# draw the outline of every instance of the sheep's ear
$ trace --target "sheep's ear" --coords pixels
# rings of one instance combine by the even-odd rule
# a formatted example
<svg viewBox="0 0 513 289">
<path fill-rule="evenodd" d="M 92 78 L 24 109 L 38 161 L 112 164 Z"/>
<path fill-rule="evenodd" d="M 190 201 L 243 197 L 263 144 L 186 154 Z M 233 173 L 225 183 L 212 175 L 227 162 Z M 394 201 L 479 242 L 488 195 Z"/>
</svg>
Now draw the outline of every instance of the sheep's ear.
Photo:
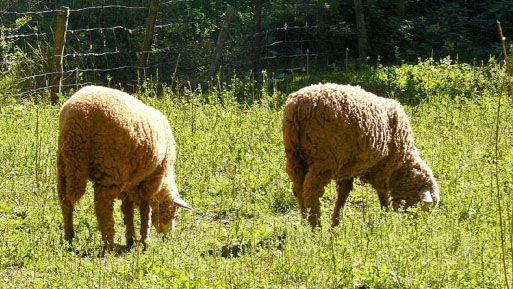
<svg viewBox="0 0 513 289">
<path fill-rule="evenodd" d="M 433 203 L 433 199 L 431 195 L 431 193 L 428 188 L 422 188 L 419 192 L 419 196 L 421 203 L 422 203 L 421 208 L 423 211 L 429 211 Z"/>
<path fill-rule="evenodd" d="M 432 203 L 433 201 L 431 194 L 431 192 L 426 188 L 422 188 L 419 192 L 419 197 L 421 202 L 426 203 Z"/>
<path fill-rule="evenodd" d="M 184 200 L 179 197 L 175 197 L 175 199 L 173 201 L 175 206 L 183 208 L 190 210 L 192 210 L 192 207 L 187 204 Z"/>
</svg>

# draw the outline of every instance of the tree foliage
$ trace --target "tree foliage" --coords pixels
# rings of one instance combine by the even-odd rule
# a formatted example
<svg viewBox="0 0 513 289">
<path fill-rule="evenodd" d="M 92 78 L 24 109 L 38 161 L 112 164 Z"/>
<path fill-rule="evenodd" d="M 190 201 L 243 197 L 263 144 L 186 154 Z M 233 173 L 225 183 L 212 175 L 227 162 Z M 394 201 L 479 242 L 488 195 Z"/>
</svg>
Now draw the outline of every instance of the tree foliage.
<svg viewBox="0 0 513 289">
<path fill-rule="evenodd" d="M 157 25 L 161 25 L 157 31 L 149 64 L 152 70 L 148 71 L 152 76 L 158 67 L 160 80 L 168 81 L 173 77 L 191 81 L 203 79 L 211 59 L 217 37 L 226 10 L 233 6 L 237 12 L 231 24 L 225 52 L 221 66 L 221 76 L 229 80 L 235 75 L 246 75 L 251 70 L 255 45 L 261 45 L 262 70 L 287 73 L 304 67 L 307 61 L 318 66 L 344 63 L 347 48 L 349 59 L 357 58 L 357 40 L 353 0 L 264 0 L 262 12 L 262 43 L 254 44 L 254 7 L 247 1 L 190 0 L 184 1 L 162 0 L 158 12 Z M 419 58 L 441 59 L 449 55 L 454 59 L 470 63 L 488 59 L 490 55 L 500 55 L 500 49 L 496 28 L 496 20 L 501 19 L 505 35 L 513 35 L 513 6 L 509 0 L 457 1 L 438 0 L 434 1 L 420 0 L 365 0 L 363 4 L 368 38 L 368 61 L 390 64 L 415 61 Z M 102 69 L 136 65 L 144 34 L 147 9 L 104 8 L 75 11 L 70 14 L 68 30 L 81 30 L 69 34 L 65 53 L 74 54 L 116 52 L 99 56 L 68 56 L 65 60 L 65 69 L 90 68 Z M 14 11 L 21 12 L 53 10 L 63 4 L 75 10 L 87 7 L 117 5 L 128 7 L 148 7 L 149 0 L 80 0 L 26 1 L 0 1 L 2 36 L 2 63 L 20 53 L 38 65 L 20 65 L 28 70 L 20 74 L 32 75 L 34 71 L 45 72 L 50 70 L 49 60 L 52 54 L 52 27 L 55 23 L 55 13 L 31 14 L 6 14 L 1 11 Z M 118 83 L 129 83 L 141 77 L 137 69 L 121 69 L 114 71 L 97 71 L 86 73 L 78 73 L 68 76 L 67 82 L 105 81 L 108 77 Z M 6 38 L 9 34 L 30 34 L 34 33 L 46 34 L 40 37 Z M 10 68 L 1 64 L 0 71 L 4 72 Z M 93 28 L 108 28 L 99 31 Z"/>
</svg>

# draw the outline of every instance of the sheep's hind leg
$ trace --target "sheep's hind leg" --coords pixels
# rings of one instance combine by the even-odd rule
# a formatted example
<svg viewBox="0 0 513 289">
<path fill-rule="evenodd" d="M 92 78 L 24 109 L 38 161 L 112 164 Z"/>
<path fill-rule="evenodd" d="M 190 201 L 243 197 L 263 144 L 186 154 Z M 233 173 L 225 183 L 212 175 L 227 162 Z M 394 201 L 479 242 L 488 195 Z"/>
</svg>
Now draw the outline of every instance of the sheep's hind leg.
<svg viewBox="0 0 513 289">
<path fill-rule="evenodd" d="M 71 164 L 66 164 L 65 159 L 62 152 L 60 150 L 57 155 L 57 188 L 60 205 L 63 217 L 64 235 L 65 240 L 71 245 L 74 236 L 73 219 L 74 203 L 76 203 L 85 192 L 85 188 L 87 180 L 87 166 L 85 166 L 79 162 L 71 162 Z M 68 160 L 73 158 L 73 156 L 68 156 Z"/>
<path fill-rule="evenodd" d="M 302 218 L 306 218 L 307 214 L 307 211 L 304 203 L 303 192 L 303 185 L 305 178 L 305 173 L 303 172 L 296 172 L 293 177 L 291 177 L 293 183 L 292 186 L 292 190 L 298 204 Z"/>
<path fill-rule="evenodd" d="M 301 214 L 302 218 L 306 218 L 307 214 L 306 208 L 304 204 L 303 191 L 303 185 L 307 171 L 307 166 L 303 159 L 299 156 L 297 152 L 289 148 L 286 152 L 287 161 L 286 170 L 292 182 L 292 190 L 298 204 Z"/>
<path fill-rule="evenodd" d="M 332 227 L 335 227 L 339 225 L 340 219 L 339 221 L 340 213 L 341 209 L 345 206 L 346 201 L 350 192 L 353 188 L 353 178 L 346 180 L 337 181 L 337 197 L 334 208 L 331 218 L 332 222 Z"/>
<path fill-rule="evenodd" d="M 63 222 L 65 234 L 64 239 L 71 245 L 73 239 L 75 234 L 74 235 L 73 220 L 73 213 L 74 207 L 70 200 L 64 198 L 60 202 L 61 209 L 63 217 Z"/>
<path fill-rule="evenodd" d="M 135 230 L 134 227 L 134 210 L 133 212 L 134 207 L 133 202 L 126 198 L 122 200 L 122 203 L 121 208 L 124 215 L 124 221 L 126 228 L 126 234 L 125 232 L 127 250 L 131 249 L 134 243 Z"/>
<path fill-rule="evenodd" d="M 100 229 L 105 248 L 110 250 L 114 250 L 115 246 L 114 241 L 114 236 L 115 232 L 114 229 L 113 206 L 115 198 L 117 197 L 120 191 L 119 187 L 105 187 L 98 185 L 94 185 L 94 194 L 95 210 L 97 218 L 99 229 Z"/>
<path fill-rule="evenodd" d="M 303 192 L 304 204 L 307 209 L 310 209 L 308 216 L 309 222 L 313 230 L 316 226 L 320 226 L 320 198 L 324 193 L 324 187 L 331 180 L 331 176 L 329 171 L 322 171 L 321 173 L 316 169 L 314 167 L 310 167 L 308 172 L 305 177 L 305 180 L 303 186 Z"/>
</svg>

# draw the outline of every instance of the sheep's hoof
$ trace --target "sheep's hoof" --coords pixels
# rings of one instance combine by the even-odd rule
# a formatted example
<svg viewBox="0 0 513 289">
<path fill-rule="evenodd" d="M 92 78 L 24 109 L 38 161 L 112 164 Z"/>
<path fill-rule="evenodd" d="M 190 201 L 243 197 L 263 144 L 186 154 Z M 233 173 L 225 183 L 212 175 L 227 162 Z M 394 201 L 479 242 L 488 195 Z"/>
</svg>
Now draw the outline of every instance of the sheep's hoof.
<svg viewBox="0 0 513 289">
<path fill-rule="evenodd" d="M 103 251 L 114 251 L 115 249 L 115 243 L 114 243 L 112 239 L 112 241 L 104 240 L 104 243 L 102 247 L 103 247 Z"/>
<path fill-rule="evenodd" d="M 339 216 L 333 216 L 332 218 L 332 222 L 331 227 L 333 228 L 338 226 L 340 222 Z"/>
<path fill-rule="evenodd" d="M 126 242 L 126 246 L 127 252 L 130 251 L 134 244 L 134 240 L 133 237 L 128 237 L 130 238 L 127 238 Z"/>
<path fill-rule="evenodd" d="M 74 231 L 70 231 L 72 232 L 66 232 L 65 235 L 65 240 L 70 244 L 68 245 L 72 245 L 72 240 L 74 239 L 75 235 Z"/>
<path fill-rule="evenodd" d="M 146 244 L 147 239 L 140 239 L 139 242 L 143 247 L 143 251 L 146 251 L 147 247 L 147 242 Z"/>
<path fill-rule="evenodd" d="M 114 244 L 109 244 L 104 246 L 105 250 L 109 251 L 113 252 L 111 251 L 115 251 L 115 248 Z"/>
<path fill-rule="evenodd" d="M 312 230 L 314 230 L 318 227 L 319 229 L 321 226 L 320 221 L 317 217 L 313 217 L 313 219 L 310 215 L 309 220 L 309 222 L 312 228 Z"/>
</svg>

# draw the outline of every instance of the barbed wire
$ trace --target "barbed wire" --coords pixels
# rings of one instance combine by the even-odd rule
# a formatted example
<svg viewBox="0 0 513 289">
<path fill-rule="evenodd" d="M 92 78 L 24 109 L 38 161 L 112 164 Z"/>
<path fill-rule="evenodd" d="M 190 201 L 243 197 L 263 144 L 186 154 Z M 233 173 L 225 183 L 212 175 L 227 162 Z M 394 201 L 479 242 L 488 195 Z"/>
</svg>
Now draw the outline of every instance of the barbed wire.
<svg viewBox="0 0 513 289">
<path fill-rule="evenodd" d="M 143 10 L 144 9 L 148 9 L 148 7 L 140 6 L 133 6 L 115 5 L 106 5 L 102 6 L 95 6 L 72 9 L 68 10 L 71 12 L 79 12 L 88 10 L 92 10 L 97 9 L 95 10 L 103 9 L 116 8 L 121 9 L 139 9 Z"/>
<path fill-rule="evenodd" d="M 108 30 L 112 31 L 117 30 L 124 30 L 130 33 L 136 32 L 137 31 L 141 31 L 145 29 L 145 27 L 128 28 L 120 25 L 116 26 L 110 27 L 99 27 L 79 29 L 74 29 L 66 30 L 66 33 L 74 34 L 82 32 L 102 31 Z M 4 38 L 7 39 L 17 39 L 31 37 L 40 37 L 50 35 L 50 33 L 31 33 L 27 34 L 21 34 L 5 35 Z M 173 26 L 178 25 L 175 23 L 169 23 L 163 24 L 155 25 L 155 29 L 159 29 Z"/>
<path fill-rule="evenodd" d="M 113 8 L 133 10 L 147 10 L 149 7 L 141 6 L 137 6 L 115 5 L 104 5 L 100 6 L 96 6 L 86 7 L 81 8 L 69 9 L 69 12 L 80 12 L 90 10 L 96 10 Z M 56 13 L 61 9 L 48 9 L 50 10 L 34 11 L 23 11 L 25 12 L 12 11 L 0 10 L 0 14 L 25 15 L 41 14 Z M 170 1 L 159 4 L 162 5 L 166 5 L 178 3 L 183 2 L 192 2 L 192 0 L 176 0 L 174 1 Z"/>
<path fill-rule="evenodd" d="M 129 9 L 135 10 L 140 9 L 138 10 L 143 10 L 148 9 L 148 7 L 140 6 L 135 6 L 115 5 L 104 5 L 100 6 L 93 6 L 73 9 L 69 9 L 69 12 L 80 12 L 88 10 L 96 10 L 114 8 L 131 10 Z M 48 9 L 50 10 L 34 11 L 26 11 L 22 12 L 14 11 L 10 11 L 0 10 L 0 14 L 22 15 L 45 14 L 58 12 L 61 9 Z M 172 1 L 168 3 L 162 3 L 164 4 L 168 4 L 176 2 L 180 2 L 185 1 L 183 0 L 181 1 Z M 190 1 L 191 0 L 184 0 L 186 1 Z"/>
<path fill-rule="evenodd" d="M 261 34 L 266 34 L 273 31 L 287 30 L 308 29 L 315 29 L 320 28 L 322 27 L 318 25 L 314 25 L 296 26 L 287 26 L 286 24 L 282 27 L 271 28 L 265 31 L 262 31 Z"/>
<path fill-rule="evenodd" d="M 119 25 L 118 26 L 108 27 L 104 27 L 86 28 L 82 29 L 66 30 L 67 33 L 71 33 L 72 34 L 82 32 L 100 31 L 109 30 L 119 30 L 119 29 L 127 31 L 130 33 L 131 33 L 136 30 L 140 29 L 144 29 L 142 28 L 127 28 L 123 26 Z"/>
<path fill-rule="evenodd" d="M 272 47 L 273 46 L 281 44 L 294 43 L 300 43 L 315 42 L 319 42 L 319 40 L 312 39 L 308 39 L 304 40 L 305 39 L 302 39 L 298 40 L 280 41 L 275 41 L 271 43 L 258 46 L 258 48 Z"/>
<path fill-rule="evenodd" d="M 52 10 L 34 11 L 17 12 L 15 11 L 0 11 L 0 14 L 4 14 L 21 15 L 28 15 L 39 14 L 43 14 L 54 13 L 58 11 L 58 9 L 50 9 Z"/>
<path fill-rule="evenodd" d="M 155 29 L 158 29 L 172 26 L 177 25 L 179 24 L 173 23 L 169 23 L 167 24 L 163 24 L 155 25 Z"/>
<path fill-rule="evenodd" d="M 48 90 L 52 88 L 56 88 L 61 87 L 61 88 L 66 87 L 75 87 L 98 84 L 100 83 L 96 82 L 82 82 L 80 83 L 67 84 L 57 85 L 48 85 L 19 93 L 4 94 L 1 96 L 8 97 L 20 97 L 29 95 L 46 90 Z"/>
<path fill-rule="evenodd" d="M 6 39 L 13 39 L 22 38 L 31 37 L 38 36 L 36 37 L 45 36 L 49 34 L 50 33 L 32 33 L 30 34 L 23 34 L 7 35 L 3 37 Z"/>
<path fill-rule="evenodd" d="M 175 1 L 170 1 L 162 3 L 159 4 L 161 5 L 166 5 L 178 3 L 183 2 L 192 2 L 192 0 L 173 0 Z"/>
<path fill-rule="evenodd" d="M 309 54 L 299 53 L 301 54 L 289 55 L 283 55 L 269 56 L 261 57 L 262 60 L 269 59 L 287 58 L 296 58 L 309 56 L 310 57 L 317 56 L 320 54 L 318 53 L 313 54 Z"/>
<path fill-rule="evenodd" d="M 98 53 L 93 52 L 85 53 L 79 53 L 73 52 L 75 53 L 70 53 L 63 55 L 63 58 L 74 57 L 84 57 L 91 56 L 96 57 L 108 55 L 112 55 L 122 53 L 126 53 L 128 54 L 130 52 L 122 52 L 118 50 L 114 51 L 109 51 Z"/>
</svg>

